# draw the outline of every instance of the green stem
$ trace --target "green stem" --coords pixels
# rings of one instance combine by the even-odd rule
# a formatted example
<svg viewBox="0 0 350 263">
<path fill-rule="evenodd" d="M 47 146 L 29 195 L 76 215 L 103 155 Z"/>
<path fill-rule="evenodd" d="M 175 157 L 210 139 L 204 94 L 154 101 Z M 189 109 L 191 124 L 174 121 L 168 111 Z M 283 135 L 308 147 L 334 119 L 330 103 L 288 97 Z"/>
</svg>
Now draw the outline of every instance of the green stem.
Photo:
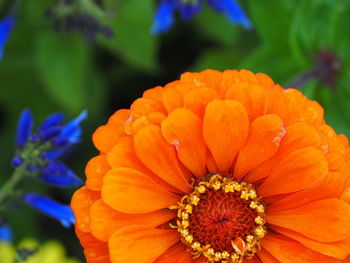
<svg viewBox="0 0 350 263">
<path fill-rule="evenodd" d="M 16 168 L 14 172 L 8 181 L 1 187 L 0 192 L 0 208 L 6 201 L 7 197 L 11 196 L 14 192 L 14 190 L 17 185 L 25 174 L 26 172 L 26 164 L 22 164 L 20 167 Z"/>
</svg>

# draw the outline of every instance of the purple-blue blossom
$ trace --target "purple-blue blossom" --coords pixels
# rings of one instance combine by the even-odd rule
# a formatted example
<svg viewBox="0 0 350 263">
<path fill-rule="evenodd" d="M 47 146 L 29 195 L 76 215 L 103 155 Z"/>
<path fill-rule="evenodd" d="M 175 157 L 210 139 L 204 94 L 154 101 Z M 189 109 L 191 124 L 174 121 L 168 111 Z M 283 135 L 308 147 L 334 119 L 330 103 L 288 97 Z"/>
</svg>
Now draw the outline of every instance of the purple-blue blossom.
<svg viewBox="0 0 350 263">
<path fill-rule="evenodd" d="M 170 0 L 161 0 L 155 14 L 153 25 L 151 29 L 151 33 L 155 34 L 167 32 L 174 24 L 174 20 L 175 12 L 178 11 L 184 20 L 189 20 L 195 15 L 200 12 L 202 5 L 206 2 L 217 12 L 225 15 L 231 23 L 243 26 L 244 28 L 249 29 L 253 26 L 244 11 L 236 0 Z"/>
</svg>

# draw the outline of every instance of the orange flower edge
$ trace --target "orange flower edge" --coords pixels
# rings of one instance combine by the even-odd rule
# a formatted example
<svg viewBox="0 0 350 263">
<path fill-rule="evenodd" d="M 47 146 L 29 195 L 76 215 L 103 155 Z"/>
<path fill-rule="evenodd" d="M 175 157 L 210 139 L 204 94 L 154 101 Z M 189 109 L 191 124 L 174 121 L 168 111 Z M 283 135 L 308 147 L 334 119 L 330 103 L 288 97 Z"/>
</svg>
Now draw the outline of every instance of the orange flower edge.
<svg viewBox="0 0 350 263">
<path fill-rule="evenodd" d="M 282 88 L 264 74 L 255 74 L 246 70 L 229 70 L 222 72 L 207 70 L 199 73 L 184 73 L 179 80 L 148 90 L 132 104 L 130 110 L 119 110 L 102 126 L 97 129 L 93 136 L 93 141 L 100 154 L 89 161 L 86 170 L 86 185 L 75 193 L 71 204 L 77 220 L 75 227 L 88 263 L 176 263 L 190 263 L 219 262 L 225 263 L 272 262 L 292 263 L 297 262 L 348 262 L 350 253 L 350 154 L 347 137 L 338 134 L 324 122 L 322 107 L 317 102 L 309 100 L 297 90 Z"/>
</svg>

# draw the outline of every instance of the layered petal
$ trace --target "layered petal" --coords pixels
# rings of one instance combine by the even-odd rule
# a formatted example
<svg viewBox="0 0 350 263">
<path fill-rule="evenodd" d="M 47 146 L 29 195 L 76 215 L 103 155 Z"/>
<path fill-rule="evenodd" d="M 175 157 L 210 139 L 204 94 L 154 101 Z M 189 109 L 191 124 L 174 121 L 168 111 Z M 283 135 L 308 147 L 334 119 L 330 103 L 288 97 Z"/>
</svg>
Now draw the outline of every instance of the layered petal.
<svg viewBox="0 0 350 263">
<path fill-rule="evenodd" d="M 90 160 L 87 164 L 86 169 L 85 167 L 86 182 L 86 186 L 91 190 L 96 191 L 100 191 L 102 186 L 103 178 L 107 171 L 109 171 L 111 168 L 107 161 L 106 155 L 100 155 L 90 159 Z"/>
<path fill-rule="evenodd" d="M 179 199 L 177 195 L 169 192 L 150 178 L 150 177 L 136 170 L 129 168 L 116 168 L 109 171 L 105 176 L 102 189 L 102 198 L 104 202 L 113 208 L 121 212 L 133 214 L 146 213 L 169 207 L 170 206 L 176 204 Z"/>
<path fill-rule="evenodd" d="M 143 164 L 150 170 L 160 178 L 182 191 L 187 193 L 190 189 L 190 186 L 185 177 L 179 165 L 176 152 L 173 146 L 168 143 L 162 136 L 161 131 L 159 127 L 154 125 L 147 125 L 142 128 L 138 131 L 134 137 L 134 145 L 136 154 Z"/>
<path fill-rule="evenodd" d="M 324 179 L 328 172 L 328 163 L 321 151 L 313 147 L 308 147 L 296 151 L 292 153 L 285 158 L 278 164 L 273 169 L 270 176 L 258 187 L 258 193 L 262 196 L 266 197 L 267 196 L 296 192 L 312 186 Z"/>
<path fill-rule="evenodd" d="M 191 263 L 193 262 L 191 253 L 189 253 L 186 249 L 185 245 L 181 243 L 178 243 L 163 253 L 155 262 L 156 263 Z"/>
<path fill-rule="evenodd" d="M 190 110 L 196 114 L 201 118 L 203 118 L 205 111 L 205 109 L 208 103 L 216 99 L 219 99 L 219 95 L 216 90 L 206 87 L 202 87 L 204 88 L 199 88 L 191 90 L 186 93 L 184 97 L 184 107 Z"/>
<path fill-rule="evenodd" d="M 309 238 L 322 242 L 334 242 L 346 239 L 350 237 L 350 205 L 343 201 L 338 199 L 326 199 L 318 201 L 306 205 L 283 211 L 269 212 L 266 216 L 266 221 L 271 224 L 289 229 L 300 233 Z"/>
<path fill-rule="evenodd" d="M 272 229 L 286 236 L 299 242 L 306 247 L 307 247 L 312 250 L 321 254 L 339 259 L 343 260 L 344 259 L 349 255 L 350 251 L 349 252 L 350 246 L 350 238 L 341 241 L 330 243 L 321 242 L 310 239 L 301 234 L 298 233 L 287 229 L 275 226 L 272 226 Z"/>
<path fill-rule="evenodd" d="M 71 206 L 74 212 L 74 214 L 76 218 L 76 226 L 80 231 L 85 232 L 89 232 L 90 216 L 89 211 L 91 206 L 94 201 L 100 198 L 100 192 L 97 192 L 91 191 L 84 186 L 75 192 L 72 198 L 71 202 Z"/>
<path fill-rule="evenodd" d="M 314 263 L 318 262 L 327 263 L 341 263 L 341 261 L 333 258 L 322 255 L 309 249 L 297 242 L 290 240 L 282 238 L 278 238 L 278 236 L 270 235 L 265 237 L 262 245 L 264 249 L 265 249 L 280 262 L 287 263 L 296 263 L 294 262 L 303 263 Z"/>
<path fill-rule="evenodd" d="M 243 81 L 235 84 L 227 91 L 225 99 L 230 99 L 238 101 L 244 106 L 248 113 L 250 120 L 253 120 L 259 116 L 266 114 L 267 104 L 267 95 L 266 90 L 261 86 Z"/>
<path fill-rule="evenodd" d="M 125 226 L 132 225 L 137 225 L 141 224 L 148 225 L 154 227 L 158 226 L 168 221 L 173 218 L 175 214 L 169 210 L 159 210 L 152 212 L 144 214 L 130 214 L 122 213 L 113 209 L 106 204 L 100 199 L 94 202 L 91 207 L 90 212 L 90 230 L 93 235 L 97 238 L 102 241 L 107 241 L 114 232 L 119 229 Z"/>
<path fill-rule="evenodd" d="M 109 256 L 108 243 L 104 242 L 102 242 L 93 237 L 89 232 L 83 232 L 77 228 L 76 227 L 75 231 L 80 241 L 80 242 L 84 249 L 84 253 L 87 263 L 110 263 Z"/>
<path fill-rule="evenodd" d="M 166 120 L 162 122 L 161 129 L 163 135 L 167 142 L 175 146 L 179 158 L 186 167 L 197 177 L 204 176 L 206 172 L 205 164 L 206 158 L 206 146 L 202 136 L 202 121 L 195 114 L 188 110 L 181 108 L 170 113 Z"/>
<path fill-rule="evenodd" d="M 319 183 L 312 187 L 289 195 L 286 197 L 278 201 L 271 204 L 268 209 L 269 212 L 284 210 L 301 206 L 318 200 L 332 198 L 339 198 L 341 194 L 344 190 L 347 182 L 347 177 L 340 173 L 330 172 L 326 177 L 326 178 Z"/>
<path fill-rule="evenodd" d="M 279 116 L 275 115 L 265 115 L 255 119 L 251 125 L 250 130 L 249 136 L 247 142 L 239 152 L 235 166 L 234 173 L 234 177 L 239 179 L 241 178 L 252 169 L 265 161 L 273 156 L 277 151 L 279 147 L 281 140 L 285 134 L 285 130 L 283 126 L 283 120 Z"/>
<path fill-rule="evenodd" d="M 179 236 L 176 230 L 162 230 L 143 225 L 131 225 L 117 230 L 112 236 L 109 241 L 109 249 L 111 261 L 113 263 L 128 263 L 132 262 L 145 263 L 152 263 L 170 247 L 179 241 Z"/>
<path fill-rule="evenodd" d="M 241 103 L 233 100 L 214 100 L 208 104 L 205 113 L 203 125 L 203 137 L 219 168 L 220 172 L 225 173 L 229 170 L 238 152 L 246 141 L 249 130 L 249 121 L 247 113 Z"/>
</svg>

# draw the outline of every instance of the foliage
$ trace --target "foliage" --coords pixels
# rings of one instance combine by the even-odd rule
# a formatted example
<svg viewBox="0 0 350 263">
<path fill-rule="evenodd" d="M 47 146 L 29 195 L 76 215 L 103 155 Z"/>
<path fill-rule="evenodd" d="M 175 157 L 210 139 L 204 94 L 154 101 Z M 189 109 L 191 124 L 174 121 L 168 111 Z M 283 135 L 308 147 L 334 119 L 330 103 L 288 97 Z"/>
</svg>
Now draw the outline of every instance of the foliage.
<svg viewBox="0 0 350 263">
<path fill-rule="evenodd" d="M 226 17 L 206 6 L 191 20 L 185 21 L 178 19 L 168 33 L 155 36 L 150 33 L 159 0 L 98 0 L 99 5 L 78 6 L 74 12 L 83 10 L 96 22 L 113 30 L 114 37 L 108 38 L 98 33 L 94 41 L 87 40 L 82 33 L 76 30 L 55 30 L 55 18 L 61 18 L 71 11 L 56 4 L 63 1 L 52 0 L 42 1 L 16 1 L 15 24 L 5 48 L 3 59 L 0 63 L 0 112 L 1 130 L 0 143 L 2 151 L 0 185 L 6 180 L 11 171 L 10 162 L 13 152 L 13 137 L 17 117 L 23 108 L 31 108 L 38 119 L 42 119 L 51 112 L 63 112 L 69 117 L 74 117 L 83 109 L 88 109 L 90 116 L 85 134 L 89 135 L 112 112 L 119 108 L 128 107 L 132 101 L 148 88 L 166 83 L 188 70 L 197 71 L 209 68 L 223 70 L 227 68 L 237 69 L 246 68 L 253 71 L 266 73 L 283 86 L 288 84 L 306 72 L 315 72 L 302 81 L 298 86 L 307 96 L 318 101 L 324 108 L 327 121 L 340 133 L 350 134 L 350 36 L 347 24 L 350 7 L 350 0 L 272 0 L 268 1 L 254 0 L 239 1 L 253 25 L 250 30 L 228 23 Z M 14 230 L 14 235 L 17 240 L 27 235 L 41 238 L 48 234 L 63 239 L 70 234 L 67 242 L 74 242 L 73 232 L 64 232 L 49 223 L 41 227 L 35 214 L 29 210 L 25 210 L 26 224 L 21 223 L 24 218 L 12 211 L 8 215 L 20 228 Z M 85 136 L 77 158 L 69 159 L 67 164 L 82 175 L 86 160 L 95 154 L 92 149 L 90 136 Z M 57 200 L 68 202 L 71 192 L 50 190 Z M 6 3 L 15 1 L 1 0 L 0 13 L 3 18 L 7 17 L 9 9 Z M 48 190 L 38 184 L 30 186 L 37 192 L 48 194 Z M 331 58 L 332 63 L 322 57 L 325 51 Z M 76 0 L 77 3 L 94 1 L 84 1 Z M 53 7 L 56 13 L 49 12 Z"/>
</svg>

